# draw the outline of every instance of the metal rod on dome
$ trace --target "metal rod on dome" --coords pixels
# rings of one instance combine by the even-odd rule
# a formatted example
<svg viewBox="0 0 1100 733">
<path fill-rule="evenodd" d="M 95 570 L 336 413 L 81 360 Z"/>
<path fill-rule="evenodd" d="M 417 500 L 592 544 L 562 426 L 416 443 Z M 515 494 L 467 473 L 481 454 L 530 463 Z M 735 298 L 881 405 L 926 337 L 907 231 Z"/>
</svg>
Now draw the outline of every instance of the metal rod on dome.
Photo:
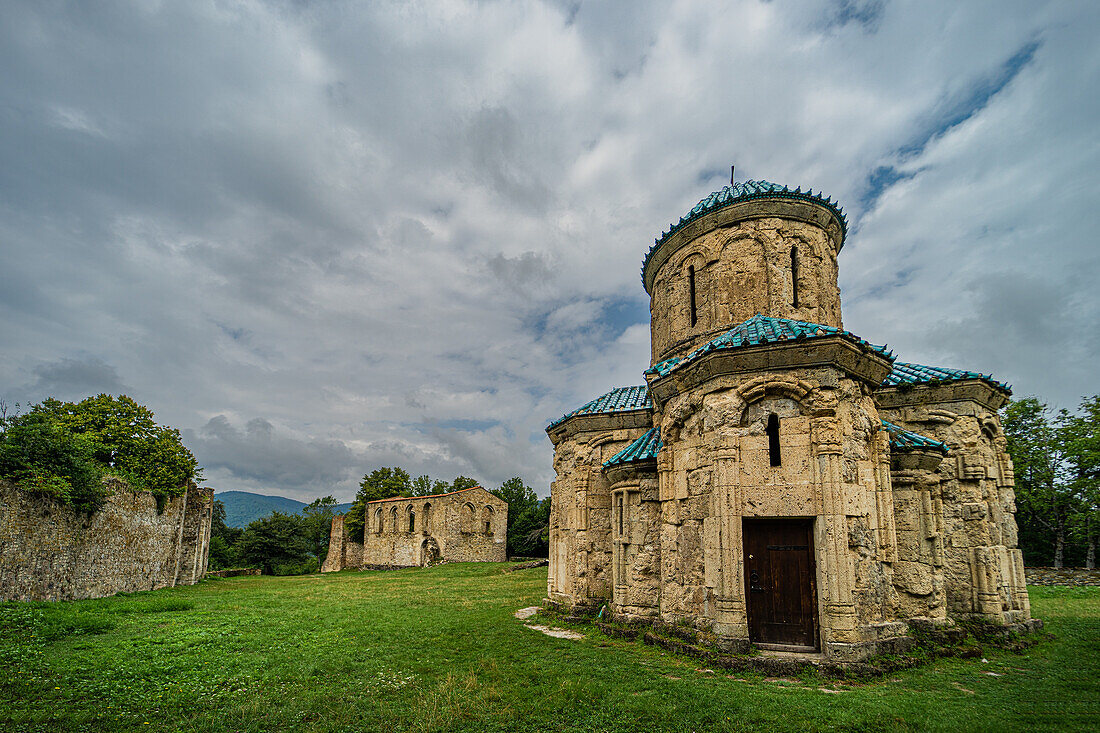
<svg viewBox="0 0 1100 733">
<path fill-rule="evenodd" d="M 731 164 L 731 175 L 730 182 L 731 180 L 730 186 L 734 185 L 734 178 L 735 166 Z"/>
</svg>

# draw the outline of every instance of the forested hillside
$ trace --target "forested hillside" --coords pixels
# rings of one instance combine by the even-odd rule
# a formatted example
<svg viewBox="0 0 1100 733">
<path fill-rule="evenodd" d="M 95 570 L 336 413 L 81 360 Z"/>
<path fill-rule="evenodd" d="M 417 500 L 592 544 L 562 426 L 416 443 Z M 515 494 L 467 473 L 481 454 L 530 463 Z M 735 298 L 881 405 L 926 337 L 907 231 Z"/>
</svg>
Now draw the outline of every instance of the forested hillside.
<svg viewBox="0 0 1100 733">
<path fill-rule="evenodd" d="M 217 491 L 214 497 L 225 505 L 225 524 L 230 527 L 244 528 L 253 521 L 269 515 L 274 511 L 290 514 L 298 514 L 307 503 L 281 496 L 265 495 L 242 491 Z M 337 505 L 335 509 L 336 513 L 344 513 L 351 507 L 351 503 Z"/>
</svg>

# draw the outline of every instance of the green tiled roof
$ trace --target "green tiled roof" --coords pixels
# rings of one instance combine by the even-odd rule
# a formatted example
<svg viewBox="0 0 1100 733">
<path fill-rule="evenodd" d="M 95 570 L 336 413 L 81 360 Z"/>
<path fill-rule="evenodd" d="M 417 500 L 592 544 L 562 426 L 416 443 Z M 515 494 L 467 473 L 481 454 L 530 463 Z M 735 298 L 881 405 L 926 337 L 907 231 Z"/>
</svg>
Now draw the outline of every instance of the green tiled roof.
<svg viewBox="0 0 1100 733">
<path fill-rule="evenodd" d="M 550 424 L 548 428 L 553 427 L 570 418 L 579 415 L 609 413 L 642 409 L 652 409 L 653 405 L 646 385 L 634 386 L 617 388 L 599 397 L 564 415 Z"/>
<path fill-rule="evenodd" d="M 886 387 L 977 379 L 985 381 L 1011 394 L 1011 389 L 1008 385 L 994 380 L 992 376 L 974 372 L 902 362 L 895 362 L 892 371 L 883 382 L 882 386 Z"/>
<path fill-rule="evenodd" d="M 787 341 L 801 341 L 830 336 L 839 336 L 870 349 L 892 361 L 893 355 L 883 346 L 874 345 L 845 330 L 834 327 L 787 319 L 764 316 L 757 314 L 683 357 L 675 357 L 661 362 L 647 369 L 645 373 L 663 376 L 711 352 Z"/>
<path fill-rule="evenodd" d="M 841 241 L 843 242 L 847 223 L 845 215 L 837 202 L 833 202 L 830 197 L 823 197 L 820 193 L 814 194 L 812 189 L 802 193 L 800 186 L 793 190 L 786 186 L 764 180 L 744 182 L 726 186 L 704 198 L 685 215 L 658 238 L 648 252 L 642 266 L 643 282 L 646 267 L 657 249 L 675 233 L 691 222 L 705 215 L 742 201 L 770 198 L 784 199 L 796 199 L 813 202 L 829 208 L 837 217 L 841 225 Z"/>
<path fill-rule="evenodd" d="M 882 420 L 883 429 L 889 433 L 891 450 L 906 451 L 920 449 L 930 449 L 937 450 L 944 454 L 948 453 L 949 449 L 944 443 L 904 429 L 885 420 Z"/>
<path fill-rule="evenodd" d="M 663 445 L 660 439 L 659 428 L 652 428 L 609 460 L 603 464 L 604 468 L 631 463 L 654 459 Z"/>
</svg>

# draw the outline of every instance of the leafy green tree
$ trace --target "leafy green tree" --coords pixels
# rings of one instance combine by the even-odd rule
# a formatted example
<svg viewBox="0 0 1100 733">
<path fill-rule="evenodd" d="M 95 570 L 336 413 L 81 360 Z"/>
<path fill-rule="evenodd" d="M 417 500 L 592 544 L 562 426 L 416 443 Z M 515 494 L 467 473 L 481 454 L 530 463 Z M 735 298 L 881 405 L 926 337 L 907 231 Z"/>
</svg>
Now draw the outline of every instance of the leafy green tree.
<svg viewBox="0 0 1100 733">
<path fill-rule="evenodd" d="M 211 536 L 209 554 L 209 564 L 212 569 L 225 569 L 239 566 L 242 562 L 239 550 L 237 546 L 245 531 L 240 528 L 227 526 L 225 522 L 226 514 L 224 503 L 219 500 L 214 500 L 212 509 Z"/>
<path fill-rule="evenodd" d="M 480 486 L 480 483 L 475 479 L 460 475 L 455 478 L 450 487 L 449 491 L 457 491 L 469 488 Z"/>
<path fill-rule="evenodd" d="M 504 482 L 500 488 L 490 492 L 508 503 L 508 555 L 513 556 L 544 556 L 548 554 L 549 499 L 544 500 L 545 506 L 538 499 L 533 489 L 525 485 L 520 477 L 515 477 Z"/>
<path fill-rule="evenodd" d="M 103 469 L 96 461 L 93 442 L 88 436 L 76 434 L 47 413 L 36 410 L 24 415 L 0 416 L 0 477 L 10 479 L 23 490 L 50 495 L 83 511 L 90 513 L 101 506 L 107 492 L 101 481 Z"/>
<path fill-rule="evenodd" d="M 420 497 L 447 492 L 450 487 L 446 482 L 437 479 L 433 480 L 427 475 L 421 475 L 412 480 L 409 496 L 414 497 Z"/>
<path fill-rule="evenodd" d="M 182 495 L 191 481 L 201 480 L 201 472 L 191 452 L 182 444 L 179 431 L 156 424 L 152 411 L 124 395 L 117 397 L 101 394 L 76 403 L 69 403 L 50 398 L 33 408 L 31 412 L 48 415 L 74 434 L 85 436 L 90 442 L 94 458 L 125 479 L 135 490 L 148 490 L 160 498 Z"/>
<path fill-rule="evenodd" d="M 548 557 L 549 543 L 549 532 L 550 498 L 548 497 L 528 508 L 517 518 L 514 529 L 509 533 L 509 540 L 510 552 L 517 556 L 540 557 Z"/>
<path fill-rule="evenodd" d="M 1020 544 L 1028 558 L 1049 558 L 1055 568 L 1063 567 L 1071 517 L 1075 514 L 1077 501 L 1065 451 L 1066 445 L 1060 423 L 1065 414 L 1051 418 L 1049 408 L 1033 396 L 1008 403 L 1004 412 L 1003 426 L 1007 439 L 1007 449 L 1013 461 L 1016 483 L 1017 518 L 1020 526 Z"/>
<path fill-rule="evenodd" d="M 393 468 L 380 468 L 364 476 L 352 506 L 345 516 L 345 526 L 351 539 L 357 542 L 363 542 L 365 507 L 368 502 L 388 498 L 411 495 L 412 483 L 409 473 L 398 467 Z"/>
<path fill-rule="evenodd" d="M 271 515 L 251 522 L 244 531 L 239 543 L 240 552 L 243 560 L 250 565 L 260 566 L 265 574 L 297 574 L 310 565 L 316 566 L 316 560 L 310 560 L 311 546 L 302 527 L 303 517 L 275 511 Z"/>
<path fill-rule="evenodd" d="M 311 548 L 310 550 L 319 563 L 323 563 L 327 554 L 332 520 L 335 514 L 335 507 L 338 503 L 334 497 L 330 495 L 315 500 L 302 509 L 302 528 Z"/>
<path fill-rule="evenodd" d="M 1096 565 L 1096 547 L 1100 531 L 1100 394 L 1082 400 L 1077 414 L 1071 414 L 1064 410 L 1060 411 L 1057 421 L 1063 453 L 1068 466 L 1071 489 L 1077 500 L 1072 519 L 1074 525 L 1072 534 L 1086 548 L 1085 564 L 1088 569 L 1094 569 Z"/>
</svg>

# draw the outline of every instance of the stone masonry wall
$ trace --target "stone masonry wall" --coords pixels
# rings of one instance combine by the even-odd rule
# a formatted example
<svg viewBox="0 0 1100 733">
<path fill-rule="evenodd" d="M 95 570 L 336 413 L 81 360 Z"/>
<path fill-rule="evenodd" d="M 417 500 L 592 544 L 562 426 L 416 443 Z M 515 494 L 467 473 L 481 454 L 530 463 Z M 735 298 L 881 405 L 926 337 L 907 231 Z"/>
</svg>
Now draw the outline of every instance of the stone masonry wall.
<svg viewBox="0 0 1100 733">
<path fill-rule="evenodd" d="M 48 496 L 30 494 L 5 481 L 0 481 L 0 600 L 72 600 L 196 583 L 207 570 L 213 489 L 190 487 L 185 495 L 168 501 L 162 513 L 157 514 L 155 498 L 149 492 L 122 492 L 109 496 L 103 508 L 88 516 Z"/>
<path fill-rule="evenodd" d="M 949 612 L 956 614 L 980 614 L 1001 622 L 1014 623 L 1031 616 L 1021 553 L 1017 546 L 1017 530 L 1015 516 L 1014 476 L 996 411 L 976 400 L 937 401 L 937 389 L 912 390 L 903 405 L 899 399 L 883 412 L 886 419 L 947 444 L 950 452 L 940 465 L 930 486 L 930 498 L 939 515 L 946 602 Z"/>
<path fill-rule="evenodd" d="M 596 605 L 610 599 L 612 586 L 611 487 L 603 471 L 603 464 L 644 433 L 651 426 L 647 423 L 634 426 L 620 425 L 610 430 L 570 431 L 558 438 L 555 446 L 554 465 L 558 478 L 551 485 L 550 545 L 551 549 L 548 577 L 548 597 L 553 601 L 573 605 Z"/>
</svg>

